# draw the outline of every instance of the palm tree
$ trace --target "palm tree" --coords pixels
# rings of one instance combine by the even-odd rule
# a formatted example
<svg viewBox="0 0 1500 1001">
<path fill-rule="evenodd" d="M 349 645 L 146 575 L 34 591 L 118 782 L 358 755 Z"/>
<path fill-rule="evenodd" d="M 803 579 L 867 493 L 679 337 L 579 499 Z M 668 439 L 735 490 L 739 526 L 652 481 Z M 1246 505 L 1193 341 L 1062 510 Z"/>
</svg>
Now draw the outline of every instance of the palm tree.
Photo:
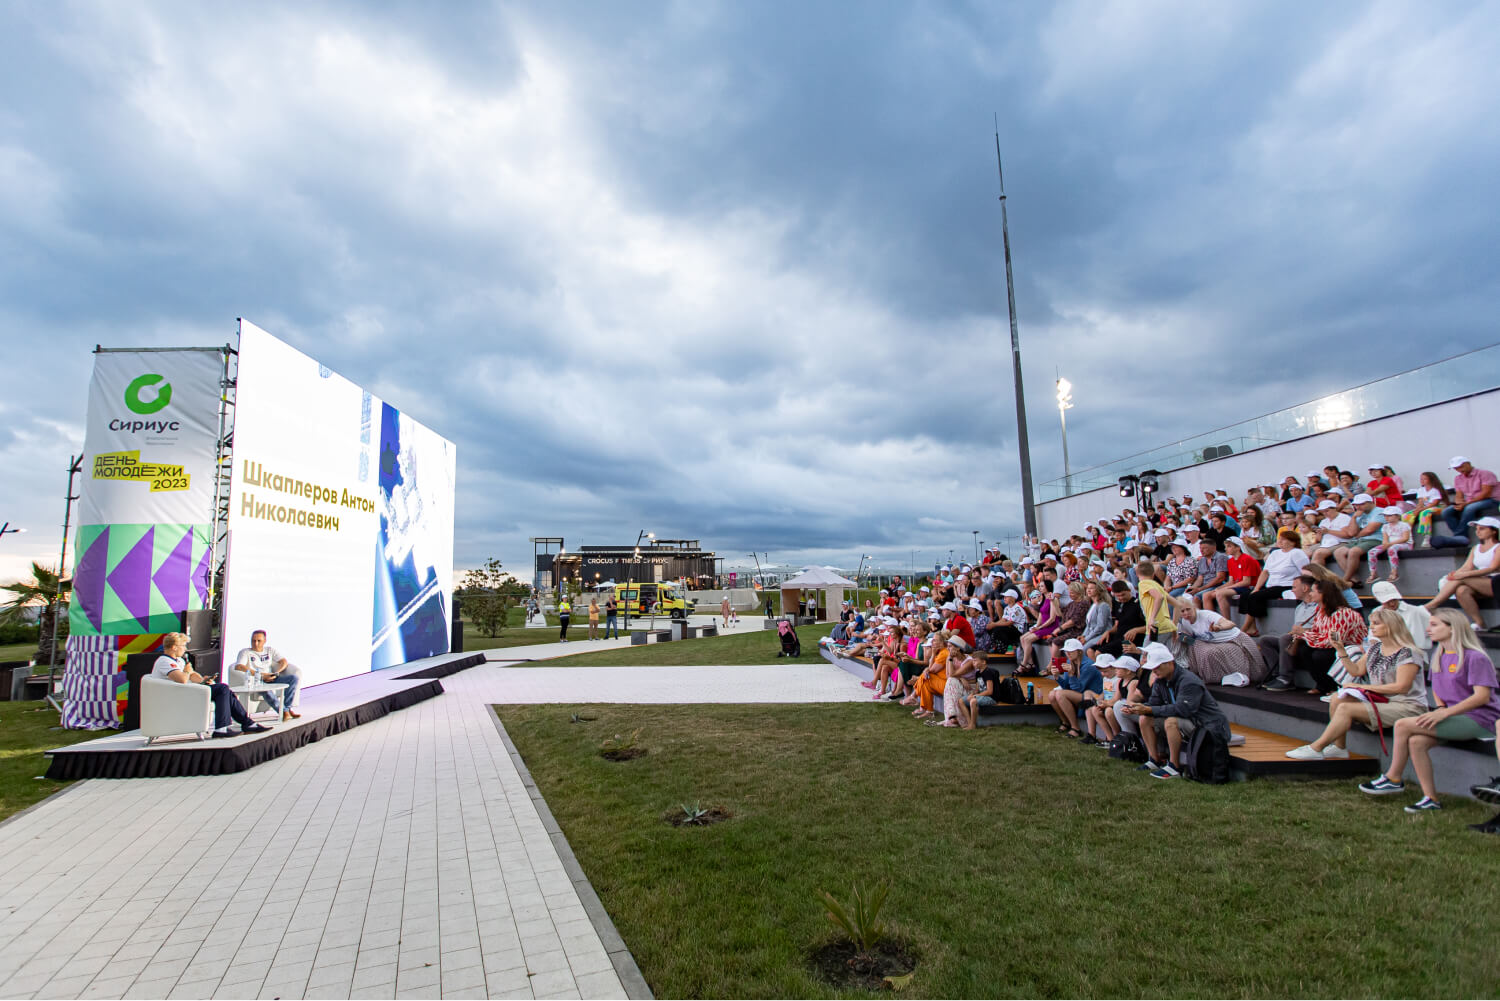
<svg viewBox="0 0 1500 1001">
<path fill-rule="evenodd" d="M 12 596 L 0 606 L 0 623 L 18 623 L 23 621 L 27 609 L 35 607 L 40 609 L 37 659 L 40 664 L 51 660 L 55 628 L 59 620 L 63 620 L 63 635 L 66 635 L 67 597 L 72 581 L 59 581 L 58 572 L 33 561 L 31 579 L 0 586 L 0 591 L 9 592 Z"/>
</svg>

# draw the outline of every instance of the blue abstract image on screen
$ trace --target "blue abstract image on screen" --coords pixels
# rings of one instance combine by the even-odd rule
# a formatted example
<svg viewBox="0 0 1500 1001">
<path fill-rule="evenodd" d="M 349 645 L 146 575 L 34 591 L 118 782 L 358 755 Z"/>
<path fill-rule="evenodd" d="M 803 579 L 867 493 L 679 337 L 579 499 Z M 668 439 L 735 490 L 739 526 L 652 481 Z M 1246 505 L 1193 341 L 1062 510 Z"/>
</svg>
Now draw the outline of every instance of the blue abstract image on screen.
<svg viewBox="0 0 1500 1001">
<path fill-rule="evenodd" d="M 375 584 L 371 666 L 372 671 L 449 651 L 449 613 L 440 546 L 452 542 L 431 535 L 432 515 L 451 505 L 453 488 L 450 444 L 404 416 L 397 409 L 381 403 L 378 439 L 378 483 L 381 514 L 375 554 Z"/>
</svg>

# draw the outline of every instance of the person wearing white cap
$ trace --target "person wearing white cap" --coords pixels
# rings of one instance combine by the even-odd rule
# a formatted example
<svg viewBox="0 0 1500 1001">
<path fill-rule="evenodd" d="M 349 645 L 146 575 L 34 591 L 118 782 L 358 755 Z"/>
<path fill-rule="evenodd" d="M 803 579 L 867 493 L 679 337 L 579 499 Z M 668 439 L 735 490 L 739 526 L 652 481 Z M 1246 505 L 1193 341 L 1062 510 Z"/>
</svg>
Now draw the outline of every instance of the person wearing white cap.
<svg viewBox="0 0 1500 1001">
<path fill-rule="evenodd" d="M 1135 717 L 1122 714 L 1123 707 L 1133 703 L 1143 703 L 1149 694 L 1149 677 L 1143 672 L 1137 658 L 1127 655 L 1111 659 L 1106 672 L 1105 689 L 1097 706 L 1085 714 L 1092 727 L 1091 732 L 1104 744 L 1108 744 L 1121 733 L 1130 733 L 1139 737 L 1139 725 Z M 1113 681 L 1113 692 L 1110 686 Z"/>
<path fill-rule="evenodd" d="M 1311 494 L 1306 492 L 1302 484 L 1294 481 L 1287 487 L 1287 498 L 1283 502 L 1284 509 L 1299 515 L 1303 509 L 1315 502 Z"/>
<path fill-rule="evenodd" d="M 1335 548 L 1333 556 L 1342 576 L 1351 581 L 1358 581 L 1358 566 L 1367 552 L 1380 544 L 1384 519 L 1373 498 L 1368 492 L 1354 495 L 1350 512 L 1353 522 L 1354 534 L 1342 545 Z"/>
<path fill-rule="evenodd" d="M 1427 626 L 1431 614 L 1425 606 L 1404 601 L 1402 593 L 1394 584 L 1387 581 L 1379 581 L 1371 586 L 1372 595 L 1382 608 L 1399 613 L 1417 648 L 1425 655 L 1431 648 L 1432 643 L 1427 634 Z"/>
<path fill-rule="evenodd" d="M 1366 485 L 1366 491 L 1374 497 L 1377 504 L 1382 507 L 1399 506 L 1403 503 L 1402 485 L 1387 464 L 1372 464 L 1369 468 L 1370 475 Z"/>
<path fill-rule="evenodd" d="M 1388 581 L 1393 582 L 1399 579 L 1400 553 L 1411 550 L 1412 528 L 1403 519 L 1403 512 L 1399 505 L 1378 509 L 1384 521 L 1381 532 L 1380 543 L 1368 551 L 1369 571 L 1366 584 L 1374 584 L 1378 574 L 1377 562 L 1383 556 L 1388 557 L 1390 562 Z"/>
<path fill-rule="evenodd" d="M 1454 502 L 1442 509 L 1438 517 L 1447 527 L 1446 535 L 1434 533 L 1431 542 L 1432 548 L 1462 548 L 1468 545 L 1467 527 L 1483 516 L 1497 513 L 1500 509 L 1500 497 L 1497 497 L 1497 480 L 1495 472 L 1475 467 L 1468 457 L 1459 454 L 1450 460 L 1450 466 L 1455 472 L 1453 487 Z"/>
<path fill-rule="evenodd" d="M 1065 666 L 1049 666 L 1048 673 L 1057 680 L 1057 687 L 1047 693 L 1046 700 L 1061 721 L 1056 732 L 1075 738 L 1083 736 L 1076 722 L 1086 700 L 1092 705 L 1092 697 L 1102 692 L 1103 678 L 1093 661 L 1085 655 L 1083 646 L 1076 638 L 1067 640 L 1063 646 Z"/>
<path fill-rule="evenodd" d="M 1478 541 L 1461 567 L 1449 573 L 1435 596 L 1425 606 L 1429 612 L 1435 611 L 1450 598 L 1456 598 L 1476 631 L 1500 632 L 1500 624 L 1486 631 L 1478 607 L 1478 598 L 1492 598 L 1496 594 L 1494 586 L 1495 576 L 1500 573 L 1500 518 L 1486 516 L 1474 522 Z"/>
<path fill-rule="evenodd" d="M 1318 511 L 1326 516 L 1319 524 L 1320 537 L 1318 546 L 1311 555 L 1312 562 L 1323 566 L 1338 547 L 1345 545 L 1357 532 L 1352 516 L 1337 510 L 1338 504 L 1331 500 L 1324 500 L 1318 504 Z"/>
<path fill-rule="evenodd" d="M 1143 666 L 1151 672 L 1152 684 L 1147 702 L 1125 705 L 1121 712 L 1137 718 L 1149 758 L 1140 770 L 1148 770 L 1153 778 L 1170 779 L 1181 776 L 1181 749 L 1198 729 L 1206 729 L 1227 745 L 1231 735 L 1227 719 L 1202 680 L 1190 670 L 1176 666 L 1173 653 L 1160 643 L 1152 643 L 1143 648 Z M 1158 738 L 1165 735 L 1167 756 L 1160 755 Z"/>
</svg>

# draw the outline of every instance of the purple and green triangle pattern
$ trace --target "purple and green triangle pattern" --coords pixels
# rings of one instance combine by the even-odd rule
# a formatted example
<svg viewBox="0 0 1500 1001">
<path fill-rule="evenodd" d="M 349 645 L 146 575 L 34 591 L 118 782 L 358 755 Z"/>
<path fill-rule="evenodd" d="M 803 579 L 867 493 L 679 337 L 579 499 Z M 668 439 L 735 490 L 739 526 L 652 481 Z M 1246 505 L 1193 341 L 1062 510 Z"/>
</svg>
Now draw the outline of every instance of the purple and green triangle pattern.
<svg viewBox="0 0 1500 1001">
<path fill-rule="evenodd" d="M 115 524 L 81 526 L 78 538 L 79 561 L 75 572 L 74 597 L 70 611 L 70 627 L 75 635 L 120 635 L 167 632 L 181 627 L 181 612 L 203 608 L 207 597 L 208 541 L 210 526 L 185 524 Z"/>
</svg>

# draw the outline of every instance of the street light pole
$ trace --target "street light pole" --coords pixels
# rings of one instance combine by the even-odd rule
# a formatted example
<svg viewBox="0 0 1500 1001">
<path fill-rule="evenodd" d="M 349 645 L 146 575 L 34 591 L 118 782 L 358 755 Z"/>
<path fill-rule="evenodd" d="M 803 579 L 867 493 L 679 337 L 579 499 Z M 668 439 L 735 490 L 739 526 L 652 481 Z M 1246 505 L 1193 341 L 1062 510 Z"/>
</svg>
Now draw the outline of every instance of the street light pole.
<svg viewBox="0 0 1500 1001">
<path fill-rule="evenodd" d="M 1065 491 L 1071 494 L 1071 477 L 1066 432 L 1066 410 L 1073 407 L 1070 381 L 1059 375 L 1056 381 L 1056 395 L 1062 431 L 1062 449 L 1064 464 Z"/>
<path fill-rule="evenodd" d="M 972 534 L 973 534 L 975 549 L 975 563 L 976 565 L 980 562 L 979 549 L 978 530 L 973 530 Z"/>
<path fill-rule="evenodd" d="M 1013 279 L 1011 251 L 1008 234 L 1008 217 L 998 130 L 998 114 L 995 118 L 995 143 L 999 180 L 1003 243 L 1014 382 L 1019 456 L 1021 471 L 1021 485 L 1025 526 L 1027 534 L 1035 534 L 1037 529 L 1021 364 Z"/>
</svg>

